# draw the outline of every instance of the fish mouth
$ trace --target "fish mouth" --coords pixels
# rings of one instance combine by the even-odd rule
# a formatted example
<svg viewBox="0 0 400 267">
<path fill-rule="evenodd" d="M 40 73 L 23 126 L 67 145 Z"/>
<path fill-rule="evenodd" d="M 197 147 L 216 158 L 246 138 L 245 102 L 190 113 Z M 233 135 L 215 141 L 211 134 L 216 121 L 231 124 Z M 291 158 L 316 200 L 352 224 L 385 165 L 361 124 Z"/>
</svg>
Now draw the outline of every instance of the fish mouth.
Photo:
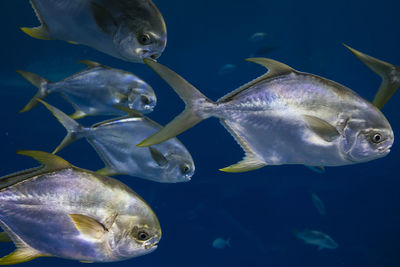
<svg viewBox="0 0 400 267">
<path fill-rule="evenodd" d="M 378 148 L 378 151 L 380 155 L 384 155 L 390 153 L 390 151 L 391 145 L 383 148 Z"/>
</svg>

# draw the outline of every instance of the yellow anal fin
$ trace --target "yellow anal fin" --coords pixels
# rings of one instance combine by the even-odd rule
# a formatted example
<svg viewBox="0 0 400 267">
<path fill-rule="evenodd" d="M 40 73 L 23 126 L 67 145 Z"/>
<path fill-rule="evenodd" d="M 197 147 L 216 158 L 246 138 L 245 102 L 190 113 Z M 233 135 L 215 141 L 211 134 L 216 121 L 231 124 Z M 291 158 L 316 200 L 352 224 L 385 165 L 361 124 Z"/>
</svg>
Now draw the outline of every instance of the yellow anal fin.
<svg viewBox="0 0 400 267">
<path fill-rule="evenodd" d="M 246 156 L 243 160 L 235 164 L 225 168 L 220 169 L 220 171 L 233 173 L 244 172 L 255 170 L 263 167 L 267 165 L 263 162 L 254 157 L 248 156 Z"/>
<path fill-rule="evenodd" d="M 46 29 L 43 25 L 42 26 L 31 28 L 26 27 L 22 27 L 20 28 L 23 32 L 32 37 L 37 39 L 46 40 L 51 40 L 49 32 Z"/>
<path fill-rule="evenodd" d="M 0 265 L 10 265 L 17 264 L 29 261 L 41 256 L 45 256 L 32 249 L 28 248 L 19 248 L 14 251 L 8 255 L 4 256 L 5 257 L 0 258 Z"/>
</svg>

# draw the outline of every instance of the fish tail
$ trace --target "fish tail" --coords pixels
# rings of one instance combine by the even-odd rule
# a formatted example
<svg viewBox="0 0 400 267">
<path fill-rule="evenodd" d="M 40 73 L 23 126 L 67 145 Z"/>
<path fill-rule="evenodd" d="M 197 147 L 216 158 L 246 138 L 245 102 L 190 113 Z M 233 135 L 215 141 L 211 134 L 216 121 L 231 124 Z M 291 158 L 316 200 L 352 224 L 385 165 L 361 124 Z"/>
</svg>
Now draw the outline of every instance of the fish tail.
<svg viewBox="0 0 400 267">
<path fill-rule="evenodd" d="M 63 112 L 55 107 L 49 104 L 44 101 L 39 99 L 38 101 L 42 103 L 58 120 L 66 129 L 68 132 L 64 139 L 63 140 L 60 144 L 53 152 L 53 154 L 55 154 L 73 142 L 81 138 L 86 136 L 89 130 L 80 124 Z"/>
<path fill-rule="evenodd" d="M 146 147 L 158 144 L 176 136 L 197 124 L 203 120 L 213 115 L 216 107 L 216 104 L 210 100 L 193 86 L 172 70 L 152 60 L 144 59 L 145 63 L 150 67 L 162 78 L 169 84 L 184 102 L 186 106 L 184 111 L 176 117 L 160 131 L 138 144 L 139 147 Z"/>
<path fill-rule="evenodd" d="M 33 73 L 21 70 L 20 70 L 15 71 L 19 74 L 33 85 L 38 88 L 38 91 L 32 99 L 26 104 L 24 108 L 19 111 L 19 113 L 22 113 L 30 110 L 35 107 L 38 103 L 37 99 L 41 99 L 45 98 L 48 94 L 47 86 L 49 82 L 49 81 Z"/>
<path fill-rule="evenodd" d="M 396 66 L 365 54 L 350 47 L 344 44 L 350 51 L 368 67 L 382 78 L 382 82 L 372 102 L 373 105 L 380 109 L 383 107 L 394 94 L 400 86 L 400 66 Z"/>
</svg>

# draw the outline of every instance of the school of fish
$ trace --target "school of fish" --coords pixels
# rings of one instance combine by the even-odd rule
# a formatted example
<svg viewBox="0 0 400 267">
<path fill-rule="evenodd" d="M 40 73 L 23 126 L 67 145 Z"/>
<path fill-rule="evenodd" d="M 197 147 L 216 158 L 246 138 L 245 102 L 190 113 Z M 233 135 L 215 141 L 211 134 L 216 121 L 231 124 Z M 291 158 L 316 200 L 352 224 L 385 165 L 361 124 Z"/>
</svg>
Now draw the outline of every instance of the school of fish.
<svg viewBox="0 0 400 267">
<path fill-rule="evenodd" d="M 170 85 L 186 105 L 184 111 L 164 127 L 144 115 L 153 111 L 158 100 L 152 86 L 132 73 L 113 68 L 88 60 L 79 61 L 88 67 L 58 82 L 52 82 L 33 73 L 21 70 L 16 71 L 39 90 L 20 112 L 27 112 L 41 102 L 67 130 L 67 135 L 52 154 L 46 152 L 21 150 L 17 153 L 34 158 L 42 166 L 17 172 L 0 178 L 0 226 L 4 231 L 0 236 L 0 241 L 13 241 L 17 250 L 0 259 L 0 265 L 18 264 L 40 257 L 56 257 L 84 262 L 111 262 L 125 260 L 152 252 L 156 249 L 162 235 L 159 221 L 149 205 L 128 186 L 108 176 L 127 175 L 162 183 L 190 182 L 195 171 L 195 165 L 190 153 L 176 136 L 208 118 L 216 117 L 244 151 L 245 155 L 242 161 L 220 170 L 227 172 L 245 172 L 272 165 L 298 164 L 307 166 L 321 173 L 326 166 L 340 166 L 368 162 L 388 155 L 394 141 L 394 134 L 389 122 L 380 110 L 389 100 L 400 86 L 400 68 L 346 46 L 358 59 L 383 78 L 382 83 L 372 103 L 343 85 L 316 75 L 298 71 L 281 62 L 266 58 L 252 58 L 246 59 L 268 69 L 267 73 L 231 92 L 216 101 L 211 100 L 173 70 L 155 61 L 165 50 L 167 39 L 167 30 L 162 14 L 151 0 L 30 0 L 41 26 L 20 28 L 29 36 L 44 40 L 63 40 L 73 44 L 82 44 L 119 59 L 131 62 L 145 63 Z M 84 137 L 96 151 L 106 167 L 96 172 L 75 167 L 55 154 L 73 142 Z M 295 232 L 296 237 L 321 249 L 336 249 L 339 245 L 327 234 L 314 230 Z M 76 111 L 69 116 L 42 99 L 54 92 L 59 92 L 73 107 Z M 87 127 L 77 122 L 81 117 L 100 115 L 120 116 Z M 327 215 L 325 206 L 320 197 L 312 193 L 312 201 L 320 215 Z M 211 244 L 215 248 L 231 247 L 230 239 L 217 238 Z M 250 42 L 258 42 L 268 36 L 263 31 L 251 35 Z M 220 69 L 221 74 L 232 72 L 237 66 L 229 64 Z"/>
</svg>

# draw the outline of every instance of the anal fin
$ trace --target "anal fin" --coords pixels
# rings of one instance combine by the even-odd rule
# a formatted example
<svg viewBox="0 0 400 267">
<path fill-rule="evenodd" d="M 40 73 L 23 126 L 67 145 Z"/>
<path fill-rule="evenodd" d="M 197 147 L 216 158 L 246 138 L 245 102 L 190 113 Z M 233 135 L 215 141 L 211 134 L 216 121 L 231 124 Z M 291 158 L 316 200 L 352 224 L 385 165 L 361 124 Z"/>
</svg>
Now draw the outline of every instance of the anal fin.
<svg viewBox="0 0 400 267">
<path fill-rule="evenodd" d="M 258 169 L 263 167 L 267 165 L 267 164 L 256 156 L 247 143 L 247 142 L 232 129 L 225 120 L 220 120 L 221 124 L 228 130 L 237 142 L 242 148 L 246 154 L 244 158 L 239 162 L 228 167 L 220 169 L 220 171 L 227 172 L 235 173 L 238 172 L 245 172 Z"/>
</svg>

